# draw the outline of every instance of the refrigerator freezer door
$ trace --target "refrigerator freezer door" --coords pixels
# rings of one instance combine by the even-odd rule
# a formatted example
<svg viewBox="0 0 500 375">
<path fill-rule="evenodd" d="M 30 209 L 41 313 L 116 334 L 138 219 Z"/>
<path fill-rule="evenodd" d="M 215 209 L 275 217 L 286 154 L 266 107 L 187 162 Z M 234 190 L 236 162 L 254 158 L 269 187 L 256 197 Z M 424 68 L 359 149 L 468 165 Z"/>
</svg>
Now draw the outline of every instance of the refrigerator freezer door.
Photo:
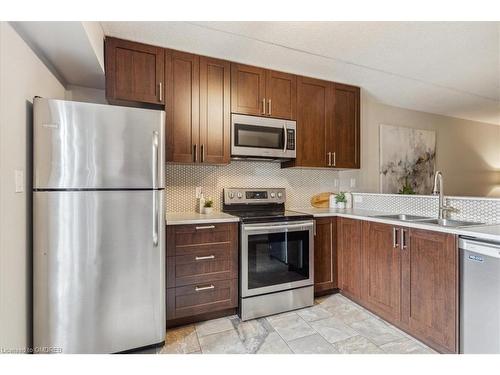
<svg viewBox="0 0 500 375">
<path fill-rule="evenodd" d="M 165 300 L 165 235 L 163 221 L 163 190 L 158 190 L 144 191 L 90 191 L 34 192 L 34 265 L 34 348 L 60 348 L 63 353 L 113 353 L 163 342 L 166 329 Z"/>
<path fill-rule="evenodd" d="M 57 100 L 35 98 L 34 105 L 34 189 L 107 189 L 160 188 L 164 187 L 163 167 L 165 158 L 164 153 L 164 111 Z"/>
</svg>

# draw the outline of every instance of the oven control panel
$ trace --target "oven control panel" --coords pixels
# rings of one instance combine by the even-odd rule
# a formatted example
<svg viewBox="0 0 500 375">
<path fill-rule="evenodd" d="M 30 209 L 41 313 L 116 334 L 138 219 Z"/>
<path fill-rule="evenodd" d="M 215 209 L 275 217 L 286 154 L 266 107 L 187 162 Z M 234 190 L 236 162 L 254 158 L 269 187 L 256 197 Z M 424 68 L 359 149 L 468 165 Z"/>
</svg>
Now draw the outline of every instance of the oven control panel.
<svg viewBox="0 0 500 375">
<path fill-rule="evenodd" d="M 251 189 L 237 188 L 224 188 L 224 204 L 228 205 L 231 204 L 252 204 L 275 203 L 285 203 L 286 197 L 286 193 L 284 188 L 255 188 Z"/>
</svg>

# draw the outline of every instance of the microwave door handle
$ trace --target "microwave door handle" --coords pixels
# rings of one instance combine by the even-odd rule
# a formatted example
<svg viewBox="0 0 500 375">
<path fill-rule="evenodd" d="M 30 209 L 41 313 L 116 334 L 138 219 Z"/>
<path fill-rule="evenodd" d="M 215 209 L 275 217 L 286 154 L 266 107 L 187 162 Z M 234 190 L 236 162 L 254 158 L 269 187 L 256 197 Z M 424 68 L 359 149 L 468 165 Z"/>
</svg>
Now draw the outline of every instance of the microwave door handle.
<svg viewBox="0 0 500 375">
<path fill-rule="evenodd" d="M 283 126 L 284 134 L 284 147 L 283 152 L 286 152 L 287 148 L 287 131 L 286 122 Z"/>
</svg>

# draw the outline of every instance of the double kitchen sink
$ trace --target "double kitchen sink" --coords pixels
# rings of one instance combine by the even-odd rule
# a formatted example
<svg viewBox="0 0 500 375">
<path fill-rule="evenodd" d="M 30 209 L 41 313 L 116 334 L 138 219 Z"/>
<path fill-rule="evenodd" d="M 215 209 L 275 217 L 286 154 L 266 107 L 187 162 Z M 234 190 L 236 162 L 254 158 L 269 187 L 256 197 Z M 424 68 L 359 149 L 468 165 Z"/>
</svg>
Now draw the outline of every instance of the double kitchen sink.
<svg viewBox="0 0 500 375">
<path fill-rule="evenodd" d="M 442 219 L 426 217 L 414 215 L 400 214 L 388 214 L 386 215 L 374 215 L 373 217 L 384 219 L 396 220 L 408 222 L 431 224 L 437 225 L 445 227 L 463 227 L 477 225 L 483 225 L 484 223 L 473 222 L 448 219 Z"/>
</svg>

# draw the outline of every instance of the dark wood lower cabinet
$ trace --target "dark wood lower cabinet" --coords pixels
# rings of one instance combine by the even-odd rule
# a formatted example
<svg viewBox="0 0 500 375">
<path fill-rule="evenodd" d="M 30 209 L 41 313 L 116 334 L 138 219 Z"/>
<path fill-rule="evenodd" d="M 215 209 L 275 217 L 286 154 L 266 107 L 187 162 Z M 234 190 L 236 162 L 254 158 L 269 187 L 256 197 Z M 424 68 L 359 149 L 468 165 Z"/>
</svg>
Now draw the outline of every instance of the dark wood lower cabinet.
<svg viewBox="0 0 500 375">
<path fill-rule="evenodd" d="M 234 314 L 238 301 L 238 227 L 237 223 L 167 226 L 167 258 L 166 262 L 167 270 L 167 325 L 170 326 L 217 317 L 226 314 Z"/>
<path fill-rule="evenodd" d="M 212 313 L 219 310 L 223 310 L 236 307 L 238 302 L 237 282 L 233 280 L 216 281 L 167 289 L 167 320 L 191 317 L 203 314 Z"/>
<path fill-rule="evenodd" d="M 336 218 L 321 218 L 315 220 L 314 256 L 314 291 L 316 295 L 326 294 L 338 288 L 337 261 L 337 235 Z"/>
<path fill-rule="evenodd" d="M 396 326 L 414 336 L 434 349 L 443 353 L 458 353 L 458 257 L 457 240 L 455 235 L 425 230 L 420 230 L 365 221 L 338 218 L 339 290 L 345 295 Z M 359 239 L 362 229 L 362 240 Z"/>
<path fill-rule="evenodd" d="M 408 247 L 402 251 L 402 324 L 405 329 L 438 351 L 446 353 L 458 353 L 458 253 L 455 235 L 424 230 L 410 229 Z"/>
<path fill-rule="evenodd" d="M 390 225 L 365 221 L 363 225 L 362 258 L 362 298 L 363 302 L 368 308 L 382 317 L 392 323 L 396 323 L 400 320 L 401 308 L 401 251 L 399 237 L 401 229 Z"/>
<path fill-rule="evenodd" d="M 362 221 L 358 220 L 343 218 L 338 218 L 338 257 L 339 271 L 338 273 L 339 287 L 346 296 L 358 302 L 361 298 L 361 237 Z"/>
</svg>

